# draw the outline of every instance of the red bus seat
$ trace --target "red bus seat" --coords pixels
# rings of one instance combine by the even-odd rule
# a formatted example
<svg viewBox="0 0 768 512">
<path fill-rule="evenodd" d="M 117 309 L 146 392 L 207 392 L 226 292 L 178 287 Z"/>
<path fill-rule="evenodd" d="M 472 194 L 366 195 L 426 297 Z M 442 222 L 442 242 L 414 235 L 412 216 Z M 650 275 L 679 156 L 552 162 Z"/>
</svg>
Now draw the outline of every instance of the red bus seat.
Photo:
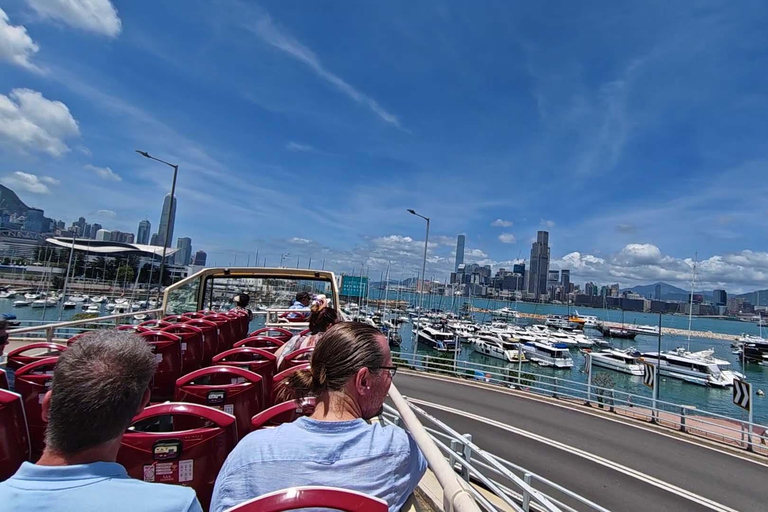
<svg viewBox="0 0 768 512">
<path fill-rule="evenodd" d="M 226 312 L 225 315 L 233 319 L 233 324 L 236 336 L 236 340 L 240 340 L 247 337 L 248 325 L 249 322 L 247 314 L 243 311 L 235 309 Z"/>
<path fill-rule="evenodd" d="M 181 337 L 182 375 L 201 368 L 204 360 L 204 339 L 202 329 L 194 326 L 183 323 L 179 323 L 170 325 L 161 329 L 161 332 L 167 332 Z"/>
<path fill-rule="evenodd" d="M 148 331 L 140 334 L 153 350 L 158 364 L 151 385 L 151 401 L 156 402 L 171 400 L 174 394 L 176 380 L 181 376 L 182 367 L 181 344 L 181 336 L 161 331 Z"/>
<path fill-rule="evenodd" d="M 167 323 L 172 324 L 181 323 L 185 323 L 193 318 L 185 315 L 170 315 L 163 318 L 162 320 Z"/>
<path fill-rule="evenodd" d="M 8 390 L 10 389 L 8 380 L 7 375 L 5 370 L 0 368 L 0 389 Z"/>
<path fill-rule="evenodd" d="M 130 324 L 122 324 L 124 325 L 119 325 L 116 329 L 119 331 L 132 331 L 136 332 L 137 331 L 139 327 L 138 325 Z"/>
<path fill-rule="evenodd" d="M 131 477 L 151 482 L 179 484 L 193 488 L 204 510 L 208 510 L 215 480 L 225 459 L 237 442 L 236 418 L 217 409 L 196 404 L 170 402 L 147 407 L 136 416 L 123 437 L 116 461 L 123 465 Z M 198 420 L 196 428 L 180 430 L 174 427 L 174 422 L 178 417 L 184 417 L 185 428 L 190 421 Z M 170 423 L 164 421 L 170 417 Z M 165 425 L 171 427 L 169 432 Z"/>
<path fill-rule="evenodd" d="M 7 367 L 15 371 L 30 363 L 53 357 L 58 357 L 68 346 L 55 343 L 41 342 L 39 343 L 32 343 L 16 349 L 8 353 L 7 360 Z"/>
<path fill-rule="evenodd" d="M 299 336 L 303 337 L 304 336 L 310 335 L 311 333 L 310 329 L 305 329 L 299 333 Z"/>
<path fill-rule="evenodd" d="M 284 342 L 275 338 L 264 336 L 256 336 L 252 337 L 248 337 L 239 341 L 234 344 L 233 348 L 238 348 L 244 346 L 259 348 L 273 352 L 274 352 L 285 343 Z"/>
<path fill-rule="evenodd" d="M 159 330 L 172 324 L 163 320 L 155 319 L 150 319 L 152 320 L 147 320 L 138 324 L 139 327 L 141 327 L 152 330 Z"/>
<path fill-rule="evenodd" d="M 205 318 L 203 317 L 207 315 L 205 313 L 197 312 L 188 312 L 183 314 L 183 317 L 184 316 L 191 319 L 200 319 Z"/>
<path fill-rule="evenodd" d="M 4 389 L 0 389 L 0 481 L 4 481 L 13 475 L 23 462 L 30 460 L 31 452 L 31 446 L 27 423 L 21 396 L 17 394 Z"/>
<path fill-rule="evenodd" d="M 67 346 L 70 346 L 78 340 L 87 334 L 89 333 L 87 332 L 83 332 L 70 337 L 66 342 Z"/>
<path fill-rule="evenodd" d="M 31 460 L 36 461 L 43 452 L 45 433 L 47 423 L 42 419 L 42 407 L 43 397 L 50 388 L 53 377 L 53 372 L 58 358 L 52 357 L 30 363 L 17 370 L 15 376 L 15 390 L 22 398 L 27 419 L 31 448 Z"/>
<path fill-rule="evenodd" d="M 286 342 L 291 339 L 295 335 L 291 331 L 282 328 L 276 327 L 265 327 L 252 332 L 247 336 L 251 337 L 260 336 L 265 336 L 275 338 L 281 341 Z"/>
<path fill-rule="evenodd" d="M 302 416 L 309 416 L 315 411 L 316 401 L 315 397 L 308 397 L 299 401 L 291 400 L 275 405 L 257 414 L 250 419 L 250 426 L 252 431 L 258 430 L 263 428 L 274 427 L 284 423 L 290 423 Z"/>
<path fill-rule="evenodd" d="M 275 403 L 279 400 L 277 396 L 288 377 L 297 371 L 310 368 L 309 362 L 304 364 L 289 368 L 275 375 L 272 382 L 271 402 Z M 292 398 L 291 393 L 285 393 L 282 400 L 288 400 Z"/>
<path fill-rule="evenodd" d="M 266 408 L 272 405 L 271 397 L 272 395 L 272 381 L 276 371 L 276 356 L 270 352 L 258 348 L 246 347 L 239 347 L 222 352 L 213 357 L 213 363 L 216 365 L 225 365 L 241 367 L 262 376 L 262 392 L 263 390 L 262 408 Z"/>
<path fill-rule="evenodd" d="M 331 487 L 315 486 L 289 488 L 262 495 L 228 509 L 224 512 L 281 512 L 320 508 L 324 510 L 336 510 L 342 512 L 388 512 L 388 506 L 385 500 L 355 491 Z"/>
<path fill-rule="evenodd" d="M 251 417 L 261 411 L 264 397 L 262 376 L 245 369 L 233 366 L 217 365 L 200 369 L 179 378 L 176 383 L 175 401 L 201 404 L 216 408 L 233 415 L 237 418 L 238 439 L 244 437 L 250 430 Z"/>
<path fill-rule="evenodd" d="M 212 364 L 212 357 L 219 352 L 219 329 L 217 323 L 200 318 L 190 320 L 184 324 L 196 327 L 202 330 L 203 342 L 204 348 L 202 366 L 208 366 Z"/>
<path fill-rule="evenodd" d="M 284 356 L 281 366 L 280 365 L 279 371 L 283 371 L 289 368 L 309 363 L 315 347 L 306 347 L 294 351 Z"/>
<path fill-rule="evenodd" d="M 219 344 L 218 348 L 219 352 L 230 349 L 235 342 L 239 340 L 236 339 L 236 333 L 233 327 L 233 319 L 230 318 L 224 315 L 216 314 L 205 316 L 204 319 L 216 323 L 219 329 Z"/>
</svg>

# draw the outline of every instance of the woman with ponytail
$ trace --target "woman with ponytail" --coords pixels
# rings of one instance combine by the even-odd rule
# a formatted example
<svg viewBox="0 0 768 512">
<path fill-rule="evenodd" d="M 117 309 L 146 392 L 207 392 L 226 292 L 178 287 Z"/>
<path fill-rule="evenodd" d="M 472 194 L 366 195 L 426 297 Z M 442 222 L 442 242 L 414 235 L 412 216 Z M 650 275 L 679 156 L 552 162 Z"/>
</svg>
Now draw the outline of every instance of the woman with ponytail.
<svg viewBox="0 0 768 512">
<path fill-rule="evenodd" d="M 308 369 L 295 372 L 287 383 L 293 395 L 299 398 L 314 396 L 317 404 L 313 414 L 272 429 L 259 430 L 248 435 L 237 445 L 224 464 L 216 482 L 210 512 L 219 512 L 260 495 L 292 486 L 319 485 L 351 489 L 384 499 L 392 512 L 399 511 L 415 488 L 426 470 L 426 461 L 410 435 L 399 427 L 366 422 L 380 413 L 395 372 L 386 338 L 374 327 L 362 323 L 344 322 L 333 326 L 318 340 Z"/>
<path fill-rule="evenodd" d="M 302 336 L 297 335 L 293 337 L 275 352 L 277 358 L 277 366 L 279 369 L 282 364 L 284 357 L 294 351 L 304 348 L 314 347 L 325 331 L 340 321 L 339 315 L 335 309 L 328 307 L 328 298 L 324 295 L 316 295 L 312 301 L 310 307 L 309 328 L 310 334 Z"/>
</svg>

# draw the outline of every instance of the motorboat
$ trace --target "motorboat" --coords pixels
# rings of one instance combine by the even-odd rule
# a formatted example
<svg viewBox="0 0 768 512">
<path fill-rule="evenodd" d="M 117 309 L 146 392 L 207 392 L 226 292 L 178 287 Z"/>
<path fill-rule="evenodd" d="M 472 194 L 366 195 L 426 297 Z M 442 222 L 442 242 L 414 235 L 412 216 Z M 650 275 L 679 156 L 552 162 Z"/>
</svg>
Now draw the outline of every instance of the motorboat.
<svg viewBox="0 0 768 512">
<path fill-rule="evenodd" d="M 90 304 L 92 305 L 88 305 L 85 309 L 85 311 L 89 313 L 93 313 L 96 312 L 96 313 L 100 312 L 100 306 L 97 304 Z"/>
<path fill-rule="evenodd" d="M 45 308 L 50 306 L 49 299 L 36 299 L 38 300 L 33 300 L 30 304 L 31 309 L 32 308 Z M 53 304 L 55 305 L 55 301 Z"/>
<path fill-rule="evenodd" d="M 569 321 L 568 316 L 558 315 L 548 315 L 545 320 L 544 325 L 551 328 L 570 329 L 574 327 Z"/>
<path fill-rule="evenodd" d="M 628 330 L 624 328 L 612 327 L 605 326 L 604 324 L 599 324 L 596 329 L 605 337 L 620 339 L 634 339 L 637 335 L 637 333 Z"/>
<path fill-rule="evenodd" d="M 557 368 L 569 368 L 573 367 L 573 360 L 568 349 L 567 345 L 559 343 L 550 343 L 546 341 L 534 341 L 524 343 L 522 347 L 528 359 L 542 366 L 549 366 Z"/>
<path fill-rule="evenodd" d="M 526 358 L 523 352 L 520 348 L 520 344 L 503 340 L 499 337 L 486 334 L 481 334 L 471 339 L 475 351 L 484 355 L 509 362 L 526 362 Z"/>
<path fill-rule="evenodd" d="M 32 302 L 31 300 L 25 299 L 22 299 L 14 301 L 13 306 L 16 307 L 25 307 L 29 306 Z"/>
<path fill-rule="evenodd" d="M 93 303 L 97 303 L 98 304 L 103 302 L 107 300 L 106 296 L 97 296 L 92 298 L 89 300 Z"/>
<path fill-rule="evenodd" d="M 659 353 L 657 352 L 647 352 L 642 354 L 643 361 L 653 365 L 658 365 L 658 371 L 660 375 L 667 376 L 700 385 L 721 387 L 732 386 L 734 378 L 741 377 L 740 373 L 721 369 L 719 365 L 719 361 L 710 355 L 706 356 L 693 354 L 682 349 Z"/>
<path fill-rule="evenodd" d="M 589 357 L 593 365 L 632 375 L 644 375 L 645 366 L 640 359 L 640 354 L 633 348 L 624 350 L 612 349 L 609 348 L 598 351 L 590 352 Z"/>
<path fill-rule="evenodd" d="M 584 328 L 596 328 L 599 322 L 598 318 L 596 316 L 584 315 L 579 314 L 578 310 L 574 310 L 573 318 L 580 320 Z"/>
<path fill-rule="evenodd" d="M 148 315 L 143 313 L 138 313 L 140 314 L 133 315 L 133 318 L 138 321 L 143 321 L 147 319 L 148 317 Z"/>
<path fill-rule="evenodd" d="M 658 326 L 644 325 L 629 325 L 624 327 L 626 331 L 633 332 L 638 335 L 644 335 L 659 336 L 660 332 Z"/>
<path fill-rule="evenodd" d="M 69 296 L 68 300 L 73 302 L 80 303 L 86 302 L 88 300 L 88 296 L 86 295 L 72 295 L 70 296 Z"/>
<path fill-rule="evenodd" d="M 429 326 L 419 328 L 417 341 L 428 346 L 437 351 L 454 351 L 456 346 L 455 337 L 453 333 L 445 331 Z"/>
<path fill-rule="evenodd" d="M 512 318 L 516 319 L 520 317 L 519 312 L 508 307 L 503 307 L 493 311 L 492 314 L 494 317 L 503 318 Z"/>
<path fill-rule="evenodd" d="M 13 298 L 15 297 L 17 293 L 13 290 L 7 290 L 9 291 L 0 292 L 0 299 L 8 299 Z"/>
<path fill-rule="evenodd" d="M 75 302 L 69 301 L 67 301 L 63 303 L 63 309 L 73 309 L 75 308 L 77 304 Z"/>
</svg>

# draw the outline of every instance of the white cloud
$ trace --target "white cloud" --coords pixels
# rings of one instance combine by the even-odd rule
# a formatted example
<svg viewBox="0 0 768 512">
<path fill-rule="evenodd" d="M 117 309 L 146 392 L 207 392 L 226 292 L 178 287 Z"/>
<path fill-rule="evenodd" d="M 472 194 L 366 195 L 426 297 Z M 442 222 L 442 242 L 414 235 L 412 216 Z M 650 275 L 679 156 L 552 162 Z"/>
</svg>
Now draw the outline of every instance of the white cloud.
<svg viewBox="0 0 768 512">
<path fill-rule="evenodd" d="M 513 222 L 508 220 L 504 220 L 499 218 L 500 219 L 497 219 L 491 223 L 491 226 L 496 227 L 511 227 L 513 224 Z"/>
<path fill-rule="evenodd" d="M 466 249 L 465 252 L 465 257 L 468 259 L 481 259 L 488 258 L 488 254 L 483 251 L 479 249 Z"/>
<path fill-rule="evenodd" d="M 74 28 L 110 37 L 117 37 L 123 28 L 116 9 L 110 0 L 27 0 L 28 4 L 42 17 L 62 22 Z"/>
<path fill-rule="evenodd" d="M 113 171 L 108 167 L 98 167 L 89 164 L 84 166 L 85 169 L 91 171 L 95 173 L 101 178 L 108 181 L 113 181 L 118 182 L 122 181 L 122 177 Z"/>
<path fill-rule="evenodd" d="M 96 216 L 100 218 L 114 218 L 116 217 L 116 213 L 114 211 L 105 209 L 101 209 L 96 212 Z"/>
<path fill-rule="evenodd" d="M 3 9 L 0 8 L 0 60 L 4 60 L 34 71 L 40 71 L 39 68 L 30 62 L 30 58 L 40 50 L 38 46 L 27 33 L 25 26 L 14 26 L 10 24 L 10 19 Z"/>
<path fill-rule="evenodd" d="M 516 238 L 514 234 L 510 233 L 503 233 L 498 236 L 498 240 L 503 243 L 508 244 L 512 244 L 516 243 Z"/>
<path fill-rule="evenodd" d="M 45 176 L 39 177 L 34 174 L 17 171 L 12 174 L 4 177 L 0 181 L 4 185 L 16 191 L 20 190 L 36 194 L 48 194 L 51 192 L 48 185 L 58 185 L 60 182 L 54 178 Z"/>
<path fill-rule="evenodd" d="M 28 89 L 13 89 L 8 96 L 0 94 L 0 141 L 16 149 L 40 151 L 58 157 L 70 150 L 63 140 L 80 135 L 78 124 L 71 114 L 67 106 L 62 102 L 48 100 L 39 92 Z"/>
<path fill-rule="evenodd" d="M 292 243 L 294 244 L 298 244 L 303 245 L 312 243 L 312 240 L 307 239 L 303 238 L 294 237 L 288 240 Z"/>
<path fill-rule="evenodd" d="M 264 41 L 307 66 L 321 78 L 335 87 L 348 97 L 357 103 L 366 106 L 383 120 L 391 125 L 401 128 L 401 124 L 396 116 L 388 112 L 372 98 L 356 89 L 340 77 L 326 69 L 316 54 L 297 40 L 284 32 L 276 25 L 268 14 L 265 13 L 259 17 L 254 26 L 246 25 L 246 28 L 254 33 Z M 38 2 L 47 0 L 34 0 Z"/>
<path fill-rule="evenodd" d="M 547 228 L 552 228 L 556 225 L 554 221 L 550 220 L 541 219 L 540 224 L 541 225 Z"/>
<path fill-rule="evenodd" d="M 316 149 L 310 145 L 302 144 L 292 141 L 291 141 L 285 146 L 287 150 L 297 152 L 312 152 Z"/>
</svg>

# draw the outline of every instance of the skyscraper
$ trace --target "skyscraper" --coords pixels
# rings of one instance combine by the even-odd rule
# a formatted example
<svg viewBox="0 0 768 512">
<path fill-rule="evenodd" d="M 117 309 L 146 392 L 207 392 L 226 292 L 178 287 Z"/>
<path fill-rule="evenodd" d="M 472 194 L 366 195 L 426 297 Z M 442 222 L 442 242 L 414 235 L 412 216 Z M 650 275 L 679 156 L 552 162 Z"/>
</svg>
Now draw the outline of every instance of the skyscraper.
<svg viewBox="0 0 768 512">
<path fill-rule="evenodd" d="M 165 198 L 161 215 L 160 224 L 158 227 L 158 245 L 162 247 L 163 245 L 168 246 L 172 244 L 174 228 L 177 200 L 174 198 L 172 202 L 170 193 L 165 196 Z"/>
<path fill-rule="evenodd" d="M 190 262 L 192 251 L 191 238 L 187 237 L 180 237 L 177 241 L 177 252 L 173 256 L 175 264 L 180 265 L 188 265 Z"/>
<path fill-rule="evenodd" d="M 157 233 L 153 233 L 151 236 L 150 241 L 150 245 L 153 246 L 157 246 L 158 244 L 158 235 Z"/>
<path fill-rule="evenodd" d="M 151 223 L 146 219 L 139 222 L 138 227 L 136 239 L 136 243 L 141 244 L 148 244 L 150 240 L 151 227 Z"/>
<path fill-rule="evenodd" d="M 100 241 L 111 241 L 111 238 L 112 232 L 108 230 L 103 229 L 99 229 L 96 234 L 96 236 L 95 240 Z"/>
<path fill-rule="evenodd" d="M 102 229 L 102 225 L 98 223 L 94 223 L 91 228 L 90 238 L 92 239 L 96 239 L 96 238 L 98 231 Z"/>
<path fill-rule="evenodd" d="M 561 282 L 564 294 L 567 295 L 570 291 L 570 270 L 564 268 L 561 272 Z"/>
<path fill-rule="evenodd" d="M 459 265 L 464 263 L 465 241 L 465 235 L 458 235 L 456 251 L 455 266 L 455 272 L 458 271 Z"/>
<path fill-rule="evenodd" d="M 530 266 L 528 284 L 528 293 L 533 295 L 536 300 L 540 299 L 542 294 L 547 293 L 547 281 L 549 269 L 550 255 L 550 249 L 548 245 L 549 232 L 540 230 L 537 234 L 537 241 L 533 243 L 530 255 Z"/>
<path fill-rule="evenodd" d="M 207 253 L 201 250 L 198 250 L 195 254 L 193 264 L 195 265 L 204 266 L 206 265 L 207 257 Z"/>
</svg>

